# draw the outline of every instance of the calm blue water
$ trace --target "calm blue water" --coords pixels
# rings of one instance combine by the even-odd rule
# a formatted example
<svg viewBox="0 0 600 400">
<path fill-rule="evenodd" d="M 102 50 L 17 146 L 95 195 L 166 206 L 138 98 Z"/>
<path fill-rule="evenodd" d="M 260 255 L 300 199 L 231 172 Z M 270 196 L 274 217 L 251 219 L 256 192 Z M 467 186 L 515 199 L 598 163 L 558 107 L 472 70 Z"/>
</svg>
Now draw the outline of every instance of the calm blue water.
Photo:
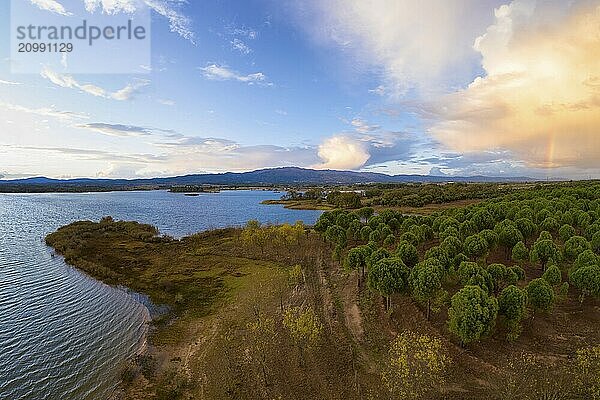
<svg viewBox="0 0 600 400">
<path fill-rule="evenodd" d="M 157 226 L 162 233 L 178 236 L 212 228 L 244 224 L 250 218 L 266 223 L 280 223 L 301 220 L 308 224 L 313 224 L 321 212 L 288 210 L 280 206 L 259 204 L 262 200 L 279 198 L 280 194 L 264 191 L 229 191 L 192 197 L 161 191 L 79 194 L 0 194 L 0 399 L 108 399 L 118 383 L 120 364 L 143 347 L 149 311 L 132 295 L 94 280 L 65 264 L 61 257 L 52 257 L 52 251 L 42 242 L 45 235 L 70 222 L 83 219 L 98 220 L 103 216 L 110 215 L 117 219 L 135 220 Z"/>
</svg>

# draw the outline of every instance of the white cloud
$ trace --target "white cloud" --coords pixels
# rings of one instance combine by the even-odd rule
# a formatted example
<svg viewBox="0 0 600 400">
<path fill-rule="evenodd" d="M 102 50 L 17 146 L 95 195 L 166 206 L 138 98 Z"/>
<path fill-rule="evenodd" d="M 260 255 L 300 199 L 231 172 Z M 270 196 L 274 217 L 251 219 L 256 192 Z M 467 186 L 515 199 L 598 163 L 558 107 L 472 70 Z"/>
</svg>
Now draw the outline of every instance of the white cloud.
<svg viewBox="0 0 600 400">
<path fill-rule="evenodd" d="M 72 13 L 66 11 L 66 10 L 62 4 L 55 0 L 30 0 L 31 3 L 39 7 L 40 9 L 52 12 L 58 14 L 66 16 L 72 15 Z"/>
<path fill-rule="evenodd" d="M 369 160 L 370 156 L 364 143 L 348 136 L 339 135 L 341 136 L 334 136 L 325 140 L 318 148 L 318 155 L 321 159 L 322 163 L 315 165 L 314 168 L 325 169 L 357 169 L 363 166 Z"/>
<path fill-rule="evenodd" d="M 191 20 L 178 9 L 187 2 L 184 0 L 142 0 L 143 3 L 151 9 L 168 20 L 170 26 L 170 30 L 193 43 L 195 43 L 195 35 L 191 27 Z M 112 14 L 124 12 L 129 13 L 135 12 L 138 9 L 140 0 L 85 0 L 85 4 L 86 8 L 89 12 L 93 12 L 99 9 L 108 14 Z"/>
<path fill-rule="evenodd" d="M 530 167 L 556 168 L 560 167 L 597 168 L 600 155 L 600 70 L 600 6 L 559 1 L 535 2 L 531 0 L 517 0 L 496 10 L 496 21 L 475 42 L 475 48 L 481 53 L 486 75 L 475 79 L 466 89 L 450 94 L 429 106 L 436 121 L 429 130 L 435 138 L 450 148 L 460 152 L 473 152 L 507 150 L 518 160 L 522 160 Z"/>
<path fill-rule="evenodd" d="M 380 96 L 384 96 L 386 93 L 386 89 L 384 85 L 380 85 L 373 89 L 370 89 L 369 92 L 372 93 L 376 94 Z"/>
<path fill-rule="evenodd" d="M 135 126 L 119 124 L 95 123 L 90 123 L 76 126 L 79 128 L 92 130 L 107 135 L 111 136 L 124 137 L 132 137 L 147 136 L 151 135 L 152 131 L 147 128 Z"/>
<path fill-rule="evenodd" d="M 479 57 L 472 47 L 473 39 L 493 21 L 493 4 L 498 1 L 462 0 L 449 1 L 431 0 L 387 0 L 357 1 L 333 0 L 329 1 L 311 0 L 306 2 L 288 2 L 300 24 L 319 43 L 336 46 L 344 54 L 348 55 L 353 70 L 364 68 L 381 73 L 389 95 L 403 95 L 413 88 L 425 92 L 446 90 L 453 85 L 467 81 L 471 72 L 465 65 L 475 67 Z"/>
<path fill-rule="evenodd" d="M 13 81 L 9 81 L 3 80 L 0 79 L 0 84 L 5 85 L 22 85 L 22 83 Z"/>
<path fill-rule="evenodd" d="M 0 108 L 10 111 L 31 114 L 43 117 L 49 117 L 64 121 L 71 121 L 90 118 L 87 114 L 83 114 L 69 111 L 64 111 L 58 110 L 54 107 L 31 108 L 20 105 L 0 102 Z"/>
<path fill-rule="evenodd" d="M 241 40 L 237 38 L 234 38 L 230 43 L 233 49 L 234 49 L 245 55 L 251 54 L 252 50 L 252 49 Z"/>
<path fill-rule="evenodd" d="M 367 122 L 360 118 L 354 118 L 350 123 L 355 129 L 358 133 L 365 134 L 379 129 L 380 127 L 381 126 L 375 125 L 371 125 L 367 123 Z"/>
<path fill-rule="evenodd" d="M 266 81 L 266 76 L 262 72 L 258 72 L 246 75 L 241 74 L 228 68 L 229 67 L 215 64 L 213 64 L 200 68 L 203 73 L 204 77 L 210 80 L 234 80 L 247 83 L 251 85 L 254 84 L 273 85 Z"/>
<path fill-rule="evenodd" d="M 137 80 L 114 92 L 110 92 L 103 88 L 92 84 L 81 84 L 70 75 L 58 73 L 45 66 L 44 66 L 41 72 L 41 76 L 49 80 L 53 83 L 64 88 L 78 89 L 94 96 L 121 101 L 130 100 L 144 87 L 150 84 L 150 82 L 146 80 Z"/>
<path fill-rule="evenodd" d="M 170 106 L 174 106 L 176 104 L 175 101 L 168 99 L 158 99 L 157 102 L 163 105 Z"/>
</svg>

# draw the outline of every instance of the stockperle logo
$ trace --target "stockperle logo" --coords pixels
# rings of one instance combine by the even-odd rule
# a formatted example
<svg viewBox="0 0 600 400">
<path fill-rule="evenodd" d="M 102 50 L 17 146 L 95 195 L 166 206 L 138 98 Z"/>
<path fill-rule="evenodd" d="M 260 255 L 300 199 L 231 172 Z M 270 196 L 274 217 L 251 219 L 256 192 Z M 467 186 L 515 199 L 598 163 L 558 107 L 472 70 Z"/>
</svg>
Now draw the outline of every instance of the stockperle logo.
<svg viewBox="0 0 600 400">
<path fill-rule="evenodd" d="M 41 67 L 55 67 L 65 72 L 76 73 L 147 73 L 151 60 L 151 25 L 150 10 L 143 1 L 127 1 L 123 7 L 115 6 L 108 8 L 101 2 L 74 0 L 63 0 L 59 3 L 39 2 L 24 0 L 11 0 L 11 73 L 39 73 Z"/>
</svg>

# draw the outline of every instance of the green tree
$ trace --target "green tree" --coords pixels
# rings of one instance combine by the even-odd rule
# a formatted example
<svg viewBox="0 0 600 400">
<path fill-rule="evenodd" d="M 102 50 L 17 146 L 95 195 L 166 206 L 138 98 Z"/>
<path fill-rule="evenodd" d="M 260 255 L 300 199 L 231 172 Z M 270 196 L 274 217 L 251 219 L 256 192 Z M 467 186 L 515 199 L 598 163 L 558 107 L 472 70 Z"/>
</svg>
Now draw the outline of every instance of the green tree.
<svg viewBox="0 0 600 400">
<path fill-rule="evenodd" d="M 576 259 L 578 255 L 582 253 L 587 250 L 591 249 L 590 243 L 584 237 L 580 236 L 573 236 L 567 240 L 564 245 L 564 254 L 567 259 L 572 260 Z"/>
<path fill-rule="evenodd" d="M 545 230 L 541 232 L 538 238 L 538 241 L 545 240 L 553 240 L 553 238 L 550 232 L 549 232 Z"/>
<path fill-rule="evenodd" d="M 549 217 L 545 219 L 544 219 L 540 225 L 541 228 L 548 231 L 552 232 L 556 232 L 559 229 L 560 225 L 558 221 L 554 218 L 553 217 Z"/>
<path fill-rule="evenodd" d="M 552 240 L 548 239 L 538 239 L 534 244 L 532 249 L 530 253 L 530 258 L 532 262 L 540 261 L 544 271 L 549 260 L 557 262 L 560 258 L 560 251 L 556 245 Z"/>
<path fill-rule="evenodd" d="M 525 280 L 526 277 L 525 270 L 521 267 L 517 265 L 510 267 L 511 271 L 514 272 L 517 277 L 519 281 Z"/>
<path fill-rule="evenodd" d="M 390 234 L 386 236 L 383 242 L 383 246 L 387 247 L 391 247 L 395 244 L 396 240 L 395 236 L 392 234 Z"/>
<path fill-rule="evenodd" d="M 361 207 L 361 196 L 357 193 L 351 192 L 347 192 L 331 191 L 327 196 L 327 202 L 341 208 L 348 208 L 353 209 Z"/>
<path fill-rule="evenodd" d="M 344 265 L 346 269 L 351 270 L 360 270 L 359 279 L 359 286 L 360 284 L 360 280 L 364 278 L 365 274 L 365 269 L 367 265 L 368 259 L 371 254 L 371 250 L 369 246 L 363 245 L 350 249 L 346 257 Z"/>
<path fill-rule="evenodd" d="M 363 226 L 360 230 L 360 238 L 364 241 L 368 241 L 372 232 L 372 228 L 369 226 Z"/>
<path fill-rule="evenodd" d="M 462 262 L 459 267 L 458 272 L 458 276 L 462 284 L 467 285 L 476 285 L 480 287 L 488 292 L 493 292 L 495 285 L 494 280 L 491 274 L 484 268 L 478 264 L 474 262 Z"/>
<path fill-rule="evenodd" d="M 370 207 L 363 207 L 355 211 L 355 213 L 361 220 L 366 221 L 374 214 L 374 209 Z"/>
<path fill-rule="evenodd" d="M 494 292 L 496 295 L 500 290 L 500 289 L 507 285 L 514 284 L 518 281 L 518 277 L 513 271 L 508 268 L 503 264 L 498 263 L 494 263 L 487 266 L 487 270 L 493 280 Z"/>
<path fill-rule="evenodd" d="M 545 280 L 552 286 L 556 286 L 559 285 L 562 281 L 562 275 L 560 270 L 556 265 L 552 265 L 547 268 L 542 277 Z"/>
<path fill-rule="evenodd" d="M 498 245 L 499 239 L 498 235 L 492 230 L 488 229 L 485 229 L 478 234 L 483 237 L 486 241 L 488 245 L 488 250 L 492 250 Z"/>
<path fill-rule="evenodd" d="M 579 301 L 583 301 L 585 297 L 590 295 L 597 298 L 600 298 L 600 266 L 596 264 L 589 264 L 573 270 L 570 275 L 570 279 L 574 286 L 578 288 L 582 293 Z"/>
<path fill-rule="evenodd" d="M 425 399 L 431 391 L 444 384 L 445 380 L 445 372 L 451 362 L 441 340 L 437 338 L 409 331 L 404 331 L 394 339 L 390 346 L 382 373 L 382 382 L 393 397 L 399 399 Z"/>
<path fill-rule="evenodd" d="M 410 286 L 414 297 L 421 302 L 426 302 L 427 306 L 427 320 L 430 316 L 431 304 L 431 299 L 435 297 L 442 288 L 442 268 L 437 260 L 433 258 L 431 258 L 419 263 L 411 270 L 409 277 Z"/>
<path fill-rule="evenodd" d="M 325 239 L 335 244 L 338 244 L 345 247 L 346 241 L 346 230 L 338 225 L 330 225 L 326 230 L 324 235 Z"/>
<path fill-rule="evenodd" d="M 592 235 L 591 244 L 592 249 L 595 253 L 600 254 L 600 231 L 597 231 Z"/>
<path fill-rule="evenodd" d="M 576 260 L 573 264 L 573 270 L 586 266 L 595 265 L 600 264 L 600 258 L 595 253 L 590 250 L 586 250 L 577 256 Z"/>
<path fill-rule="evenodd" d="M 475 224 L 478 230 L 481 231 L 487 229 L 493 228 L 494 224 L 494 217 L 485 209 L 480 209 L 473 214 L 472 220 Z"/>
<path fill-rule="evenodd" d="M 498 299 L 499 314 L 505 317 L 509 331 L 507 338 L 511 341 L 517 339 L 521 331 L 521 321 L 524 317 L 526 312 L 527 296 L 526 292 L 513 285 L 510 285 L 503 289 Z"/>
<path fill-rule="evenodd" d="M 385 258 L 390 258 L 391 256 L 390 252 L 387 249 L 383 248 L 379 248 L 377 249 L 371 253 L 367 260 L 367 267 L 370 268 L 379 261 Z"/>
<path fill-rule="evenodd" d="M 447 254 L 450 258 L 454 258 L 457 254 L 461 253 L 463 249 L 462 242 L 456 237 L 452 236 L 448 236 L 441 242 L 440 246 Z"/>
<path fill-rule="evenodd" d="M 417 250 L 415 246 L 410 243 L 406 241 L 401 241 L 398 245 L 396 252 L 397 255 L 401 258 L 405 265 L 412 268 L 419 262 L 419 258 Z"/>
<path fill-rule="evenodd" d="M 464 248 L 466 255 L 473 258 L 477 258 L 483 256 L 487 251 L 488 245 L 484 238 L 479 235 L 473 235 L 466 238 L 464 244 Z"/>
<path fill-rule="evenodd" d="M 532 236 L 537 229 L 538 229 L 535 223 L 529 218 L 520 218 L 515 221 L 515 224 L 517 228 L 521 233 L 524 239 Z"/>
<path fill-rule="evenodd" d="M 528 260 L 529 260 L 529 251 L 523 242 L 524 241 L 518 241 L 520 242 L 516 243 L 512 250 L 512 258 L 514 261 L 521 262 Z"/>
<path fill-rule="evenodd" d="M 503 227 L 498 233 L 499 243 L 505 247 L 505 256 L 508 261 L 511 249 L 520 241 L 524 240 L 523 236 L 519 230 L 511 223 Z"/>
<path fill-rule="evenodd" d="M 576 234 L 575 230 L 571 225 L 565 224 L 564 223 L 559 230 L 559 235 L 562 241 L 565 242 L 573 236 Z"/>
<path fill-rule="evenodd" d="M 526 287 L 529 304 L 536 310 L 543 311 L 551 311 L 554 305 L 555 295 L 553 289 L 547 281 L 542 278 L 535 278 Z"/>
<path fill-rule="evenodd" d="M 368 287 L 378 292 L 386 299 L 386 308 L 391 308 L 391 295 L 394 293 L 401 293 L 408 289 L 408 282 L 409 270 L 399 257 L 385 258 L 378 261 L 368 271 Z"/>
<path fill-rule="evenodd" d="M 451 300 L 451 306 L 449 309 L 449 318 L 448 322 L 449 330 L 460 338 L 462 344 L 466 344 L 479 340 L 490 333 L 494 325 L 498 310 L 498 304 L 495 298 L 488 295 L 488 293 L 478 286 L 474 286 L 468 285 L 456 293 Z"/>
<path fill-rule="evenodd" d="M 476 225 L 470 220 L 468 220 L 463 222 L 460 226 L 459 231 L 460 237 L 464 239 L 468 237 L 469 236 L 474 235 L 478 230 Z"/>
</svg>

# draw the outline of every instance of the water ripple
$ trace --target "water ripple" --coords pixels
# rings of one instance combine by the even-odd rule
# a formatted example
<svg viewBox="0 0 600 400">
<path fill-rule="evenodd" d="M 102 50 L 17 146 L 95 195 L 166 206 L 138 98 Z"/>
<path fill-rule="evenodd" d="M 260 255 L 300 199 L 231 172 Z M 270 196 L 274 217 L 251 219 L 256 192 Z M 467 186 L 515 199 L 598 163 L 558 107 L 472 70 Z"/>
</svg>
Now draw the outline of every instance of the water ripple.
<svg viewBox="0 0 600 400">
<path fill-rule="evenodd" d="M 224 192 L 219 194 L 191 197 L 159 191 L 155 192 L 124 192 L 88 194 L 68 194 L 0 195 L 0 399 L 21 400 L 61 399 L 66 400 L 108 399 L 119 380 L 119 366 L 143 346 L 149 312 L 144 304 L 150 305 L 145 296 L 105 285 L 68 266 L 44 244 L 43 237 L 59 227 L 76 220 L 96 220 L 108 214 L 118 219 L 136 220 L 158 226 L 161 232 L 175 236 L 181 236 L 201 230 L 217 227 L 241 225 L 251 218 L 271 223 L 294 222 L 299 219 L 312 224 L 321 212 L 288 210 L 281 207 L 260 205 L 261 200 L 278 198 L 277 194 L 261 191 Z M 151 307 L 151 313 L 165 312 L 159 307 Z"/>
</svg>

